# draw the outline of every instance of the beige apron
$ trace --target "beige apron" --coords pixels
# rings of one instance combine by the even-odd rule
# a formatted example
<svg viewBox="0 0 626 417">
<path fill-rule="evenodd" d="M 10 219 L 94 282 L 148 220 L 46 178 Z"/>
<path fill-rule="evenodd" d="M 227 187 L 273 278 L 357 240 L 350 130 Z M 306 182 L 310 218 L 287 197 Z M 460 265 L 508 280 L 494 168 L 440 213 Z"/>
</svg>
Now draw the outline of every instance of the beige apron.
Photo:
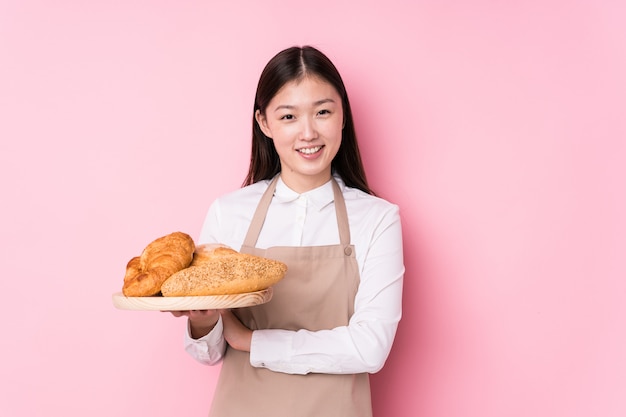
<svg viewBox="0 0 626 417">
<path fill-rule="evenodd" d="M 239 309 L 234 312 L 249 329 L 323 330 L 347 325 L 354 309 L 354 301 L 360 278 L 353 247 L 350 243 L 350 233 L 345 202 L 336 181 L 332 179 L 336 214 L 340 239 L 340 245 L 305 247 L 272 247 L 264 250 L 255 248 L 256 243 L 276 187 L 278 176 L 272 181 L 261 199 L 250 226 L 241 251 L 282 261 L 288 265 L 288 271 L 284 279 L 275 286 L 272 300 L 265 305 Z M 368 373 L 339 375 L 311 373 L 306 375 L 287 374 L 250 366 L 249 353 L 227 348 L 210 413 L 211 417 L 367 417 L 372 415 Z"/>
</svg>

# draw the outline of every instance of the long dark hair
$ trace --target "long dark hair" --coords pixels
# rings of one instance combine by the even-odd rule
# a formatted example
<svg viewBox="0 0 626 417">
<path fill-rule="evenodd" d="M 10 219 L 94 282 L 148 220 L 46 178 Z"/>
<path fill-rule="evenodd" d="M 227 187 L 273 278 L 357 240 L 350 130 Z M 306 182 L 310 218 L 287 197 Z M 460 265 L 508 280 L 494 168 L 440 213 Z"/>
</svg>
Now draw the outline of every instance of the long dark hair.
<svg viewBox="0 0 626 417">
<path fill-rule="evenodd" d="M 351 109 L 346 90 L 340 74 L 332 62 L 320 51 L 310 46 L 292 47 L 280 52 L 269 61 L 261 74 L 256 91 L 252 121 L 252 149 L 249 170 L 243 186 L 250 185 L 259 181 L 273 178 L 281 169 L 279 157 L 272 140 L 264 135 L 255 118 L 255 114 L 258 109 L 264 115 L 269 102 L 286 83 L 301 79 L 307 75 L 317 76 L 333 85 L 341 98 L 345 122 L 342 134 L 342 140 L 337 154 L 331 163 L 331 170 L 339 175 L 347 186 L 359 189 L 369 194 L 374 195 L 367 182 L 358 146 Z"/>
</svg>

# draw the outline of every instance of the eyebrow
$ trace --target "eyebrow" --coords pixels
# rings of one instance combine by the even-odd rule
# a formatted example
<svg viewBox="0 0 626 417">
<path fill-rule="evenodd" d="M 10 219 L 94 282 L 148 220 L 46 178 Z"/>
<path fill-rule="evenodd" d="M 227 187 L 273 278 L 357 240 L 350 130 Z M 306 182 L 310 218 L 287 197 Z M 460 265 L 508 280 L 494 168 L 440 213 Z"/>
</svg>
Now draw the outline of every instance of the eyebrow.
<svg viewBox="0 0 626 417">
<path fill-rule="evenodd" d="M 336 101 L 330 98 L 326 98 L 316 101 L 313 103 L 314 107 L 327 103 L 333 103 Z M 296 108 L 298 106 L 290 105 L 279 105 L 273 110 L 276 111 L 283 109 L 288 109 L 288 110 Z"/>
</svg>

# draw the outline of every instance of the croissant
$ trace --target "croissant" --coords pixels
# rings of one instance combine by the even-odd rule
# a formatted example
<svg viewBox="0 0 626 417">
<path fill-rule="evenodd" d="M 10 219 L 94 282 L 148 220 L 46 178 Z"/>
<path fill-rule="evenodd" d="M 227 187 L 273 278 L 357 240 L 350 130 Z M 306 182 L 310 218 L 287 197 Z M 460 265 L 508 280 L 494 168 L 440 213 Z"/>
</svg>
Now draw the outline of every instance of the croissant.
<svg viewBox="0 0 626 417">
<path fill-rule="evenodd" d="M 122 291 L 125 296 L 133 297 L 157 295 L 161 290 L 162 283 L 173 274 L 189 266 L 193 258 L 195 247 L 193 240 L 189 235 L 181 232 L 175 232 L 168 235 L 158 238 L 146 246 L 140 256 L 132 258 L 127 264 Z"/>
<path fill-rule="evenodd" d="M 174 274 L 163 283 L 161 290 L 163 296 L 201 296 L 235 294 L 258 291 L 268 288 L 282 279 L 287 271 L 287 267 L 284 263 L 274 260 L 247 254 L 243 254 L 222 245 L 209 245 L 197 247 L 193 262 L 189 267 Z"/>
</svg>

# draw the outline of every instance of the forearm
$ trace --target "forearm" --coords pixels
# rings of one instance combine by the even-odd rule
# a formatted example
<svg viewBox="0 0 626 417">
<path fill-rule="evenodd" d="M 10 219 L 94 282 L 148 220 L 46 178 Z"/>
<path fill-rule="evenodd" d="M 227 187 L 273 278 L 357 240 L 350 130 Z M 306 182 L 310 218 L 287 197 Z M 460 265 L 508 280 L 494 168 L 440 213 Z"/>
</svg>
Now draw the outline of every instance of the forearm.
<svg viewBox="0 0 626 417">
<path fill-rule="evenodd" d="M 267 368 L 279 372 L 297 374 L 318 373 L 341 374 L 361 373 L 365 372 L 374 373 L 380 370 L 384 364 L 390 351 L 397 326 L 397 322 L 384 323 L 354 324 L 333 329 L 314 332 L 303 330 L 297 331 L 275 330 L 263 330 L 253 332 L 250 363 L 254 366 Z"/>
</svg>

